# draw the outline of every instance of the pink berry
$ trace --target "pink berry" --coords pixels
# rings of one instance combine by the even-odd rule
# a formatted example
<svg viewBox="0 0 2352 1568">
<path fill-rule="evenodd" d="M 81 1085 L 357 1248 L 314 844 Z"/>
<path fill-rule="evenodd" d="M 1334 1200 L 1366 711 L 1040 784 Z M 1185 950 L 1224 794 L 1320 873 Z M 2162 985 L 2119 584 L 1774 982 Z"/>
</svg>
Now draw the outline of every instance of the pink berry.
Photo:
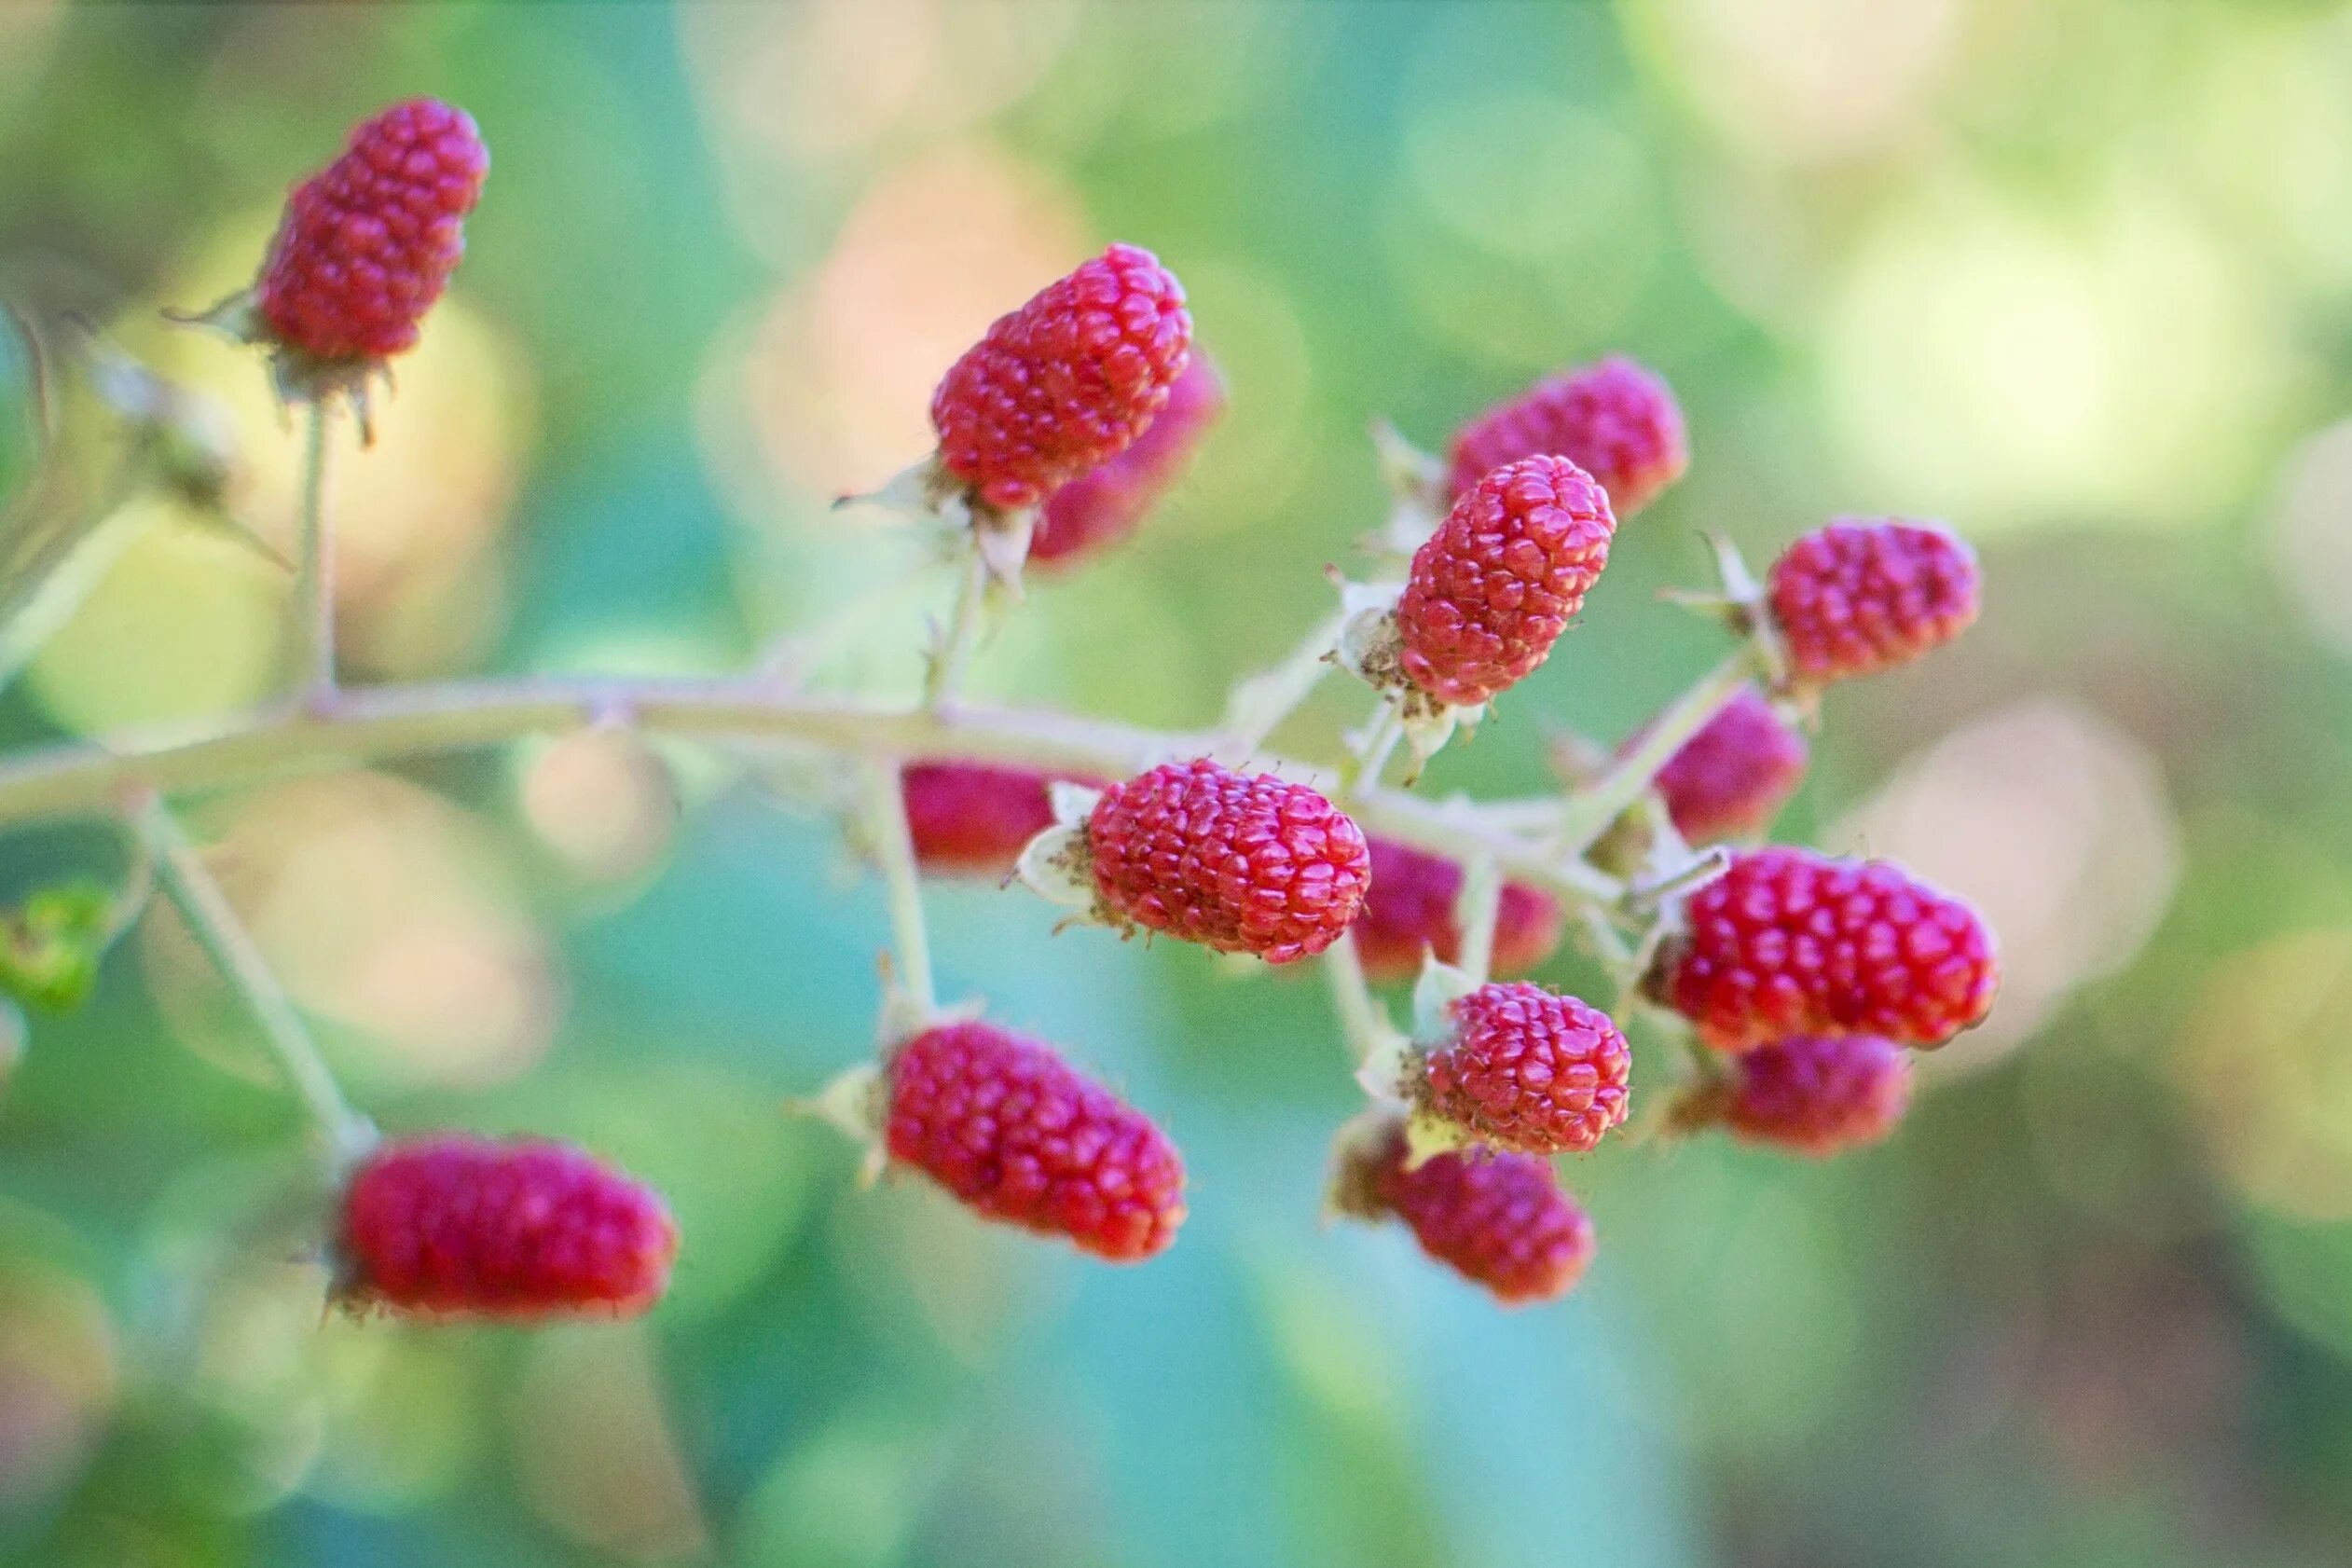
<svg viewBox="0 0 2352 1568">
<path fill-rule="evenodd" d="M 1809 758 L 1804 735 L 1780 716 L 1763 694 L 1749 686 L 1742 689 L 1659 769 L 1655 781 L 1679 834 L 1694 844 L 1762 832 L 1800 784 Z"/>
<path fill-rule="evenodd" d="M 1455 914 L 1464 878 L 1460 864 L 1408 846 L 1375 837 L 1369 840 L 1371 887 L 1351 929 L 1367 977 L 1381 982 L 1410 978 L 1420 970 L 1425 952 L 1449 964 L 1459 960 L 1462 932 Z M 1497 976 L 1516 975 L 1536 967 L 1557 948 L 1562 932 L 1562 914 L 1556 900 L 1539 889 L 1506 881 L 1500 896 L 1491 970 Z"/>
<path fill-rule="evenodd" d="M 402 352 L 416 345 L 422 316 L 442 293 L 463 251 L 463 221 L 477 202 L 488 166 L 488 155 L 471 117 L 447 103 L 422 99 L 398 103 L 356 128 L 343 155 L 293 190 L 256 290 L 257 309 L 271 333 L 282 345 L 319 360 L 378 359 Z"/>
<path fill-rule="evenodd" d="M 1630 1053 L 1627 1039 L 1606 1014 L 1574 997 L 1554 994 L 1527 982 L 1487 983 L 1451 1004 L 1454 1033 L 1428 1053 L 1424 1073 L 1428 1109 L 1491 1148 L 1534 1154 L 1588 1151 L 1629 1113 Z"/>
<path fill-rule="evenodd" d="M 1889 862 L 1839 860 L 1799 848 L 1773 846 L 1735 855 L 1726 874 L 1691 895 L 1685 909 L 1686 933 L 1664 955 L 1656 989 L 1663 1001 L 1693 1021 L 1703 1041 L 1737 1052 L 1800 1034 L 1873 1034 L 1904 1044 L 1932 1048 L 1983 1020 L 1999 986 L 1991 932 L 1968 905 L 1919 883 Z"/>
<path fill-rule="evenodd" d="M 1813 685 L 1881 671 L 1907 662 L 1955 638 L 1977 617 L 1980 577 L 1973 553 L 1964 542 L 1940 528 L 1897 519 L 1838 519 L 1792 543 L 1769 571 L 1767 587 L 1770 607 L 1795 677 Z"/>
<path fill-rule="evenodd" d="M 1873 1035 L 1806 1036 L 1762 1044 L 1736 1058 L 1736 1080 L 1722 1113 L 1725 1123 L 1742 1138 L 1819 1157 L 1877 1142 L 1890 1135 L 1907 1108 L 1910 1093 L 1910 1063 L 1906 1052 L 1887 1039 Z"/>
<path fill-rule="evenodd" d="M 1616 356 L 1552 377 L 1465 425 L 1451 441 L 1451 491 L 1458 497 L 1493 468 L 1532 456 L 1556 455 L 1575 463 L 1604 488 L 1616 518 L 1630 517 L 1682 475 L 1689 461 L 1684 418 L 1670 388 L 1661 378 L 1628 357 Z"/>
<path fill-rule="evenodd" d="M 919 1169 L 962 1202 L 987 1217 L 1068 1240 L 1086 1252 L 1115 1261 L 1137 1261 L 1160 1253 L 1172 1242 L 1186 1214 L 1183 1164 L 1176 1149 L 1151 1121 L 1066 1065 L 1051 1048 L 981 1021 L 941 1025 L 905 1042 L 889 1060 L 887 1144 L 891 1158 Z"/>
<path fill-rule="evenodd" d="M 1202 439 L 1223 413 L 1227 400 L 1223 382 L 1205 355 L 1196 351 L 1170 389 L 1166 404 L 1139 436 L 1122 451 L 1054 490 L 1044 504 L 1032 540 L 1028 560 L 1034 566 L 1065 566 L 1124 541 L 1187 466 Z"/>
<path fill-rule="evenodd" d="M 1355 823 L 1314 789 L 1268 775 L 1244 776 L 1205 759 L 1163 765 L 1105 791 L 1087 826 L 1098 904 L 1107 917 L 1228 952 L 1248 953 L 1278 965 L 1322 952 L 1348 928 L 1362 905 L 1372 874 L 1369 848 Z"/>
<path fill-rule="evenodd" d="M 1054 823 L 1048 788 L 1054 781 L 1094 782 L 1025 768 L 972 762 L 939 762 L 911 764 L 902 771 L 901 785 L 911 841 L 918 863 L 926 872 L 1000 876 L 1011 872 L 1026 843 Z"/>
<path fill-rule="evenodd" d="M 1036 505 L 1056 489 L 1128 447 L 1157 417 L 1189 360 L 1191 326 L 1181 284 L 1148 251 L 1116 243 L 996 323 L 949 370 L 934 394 L 931 410 L 940 462 L 981 504 L 1003 512 Z"/>
<path fill-rule="evenodd" d="M 1604 567 L 1615 524 L 1606 495 L 1587 474 L 1564 459 L 1541 455 L 1513 462 L 1489 473 L 1463 494 L 1433 535 L 1416 551 L 1396 612 L 1404 673 L 1417 689 L 1445 703 L 1466 706 L 1483 703 L 1538 668 Z"/>
<path fill-rule="evenodd" d="M 653 1306 L 666 1288 L 678 1244 L 676 1228 L 659 1196 L 573 1148 L 546 1142 L 499 1142 L 455 1134 L 387 1144 L 367 1156 L 341 1197 L 339 1294 L 353 1305 L 438 1315 L 523 1318 L 585 1312 L 630 1316 Z"/>
<path fill-rule="evenodd" d="M 1396 1127 L 1383 1137 L 1343 1156 L 1336 1193 L 1341 1206 L 1366 1219 L 1393 1214 L 1405 1222 L 1424 1252 L 1484 1288 L 1507 1306 L 1556 1299 L 1570 1290 L 1587 1270 L 1596 1249 L 1592 1224 L 1583 1210 L 1557 1183 L 1547 1162 L 1531 1156 L 1472 1150 L 1438 1154 L 1409 1170 L 1403 1129 Z"/>
</svg>

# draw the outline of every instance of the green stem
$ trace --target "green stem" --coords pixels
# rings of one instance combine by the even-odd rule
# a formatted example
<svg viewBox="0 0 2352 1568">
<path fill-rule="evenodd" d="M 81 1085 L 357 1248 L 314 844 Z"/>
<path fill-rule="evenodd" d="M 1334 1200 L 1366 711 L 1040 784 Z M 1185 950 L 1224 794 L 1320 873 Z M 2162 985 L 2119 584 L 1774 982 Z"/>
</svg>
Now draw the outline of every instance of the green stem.
<svg viewBox="0 0 2352 1568">
<path fill-rule="evenodd" d="M 1476 984 L 1484 984 L 1491 970 L 1504 880 L 1495 855 L 1484 852 L 1470 859 L 1465 865 L 1457 915 L 1463 932 L 1457 967 Z"/>
<path fill-rule="evenodd" d="M 1334 1007 L 1354 1061 L 1360 1068 L 1388 1044 L 1396 1029 L 1370 991 L 1352 933 L 1344 933 L 1324 953 L 1320 961 L 1330 988 Z"/>
<path fill-rule="evenodd" d="M 332 401 L 318 397 L 308 406 L 300 478 L 299 526 L 294 590 L 294 621 L 290 638 L 289 675 L 295 691 L 315 695 L 334 692 L 336 679 L 333 537 L 327 502 L 332 446 Z"/>
<path fill-rule="evenodd" d="M 0 688 L 13 681 L 56 633 L 63 628 L 154 516 L 146 510 L 120 504 L 129 492 L 126 487 L 94 528 L 76 542 L 47 573 L 30 585 L 15 604 L 0 614 Z"/>
<path fill-rule="evenodd" d="M 1357 752 L 1342 771 L 1337 793 L 1341 800 L 1356 799 L 1377 787 L 1388 763 L 1403 735 L 1402 710 L 1396 700 L 1383 697 Z"/>
<path fill-rule="evenodd" d="M 350 1107 L 309 1033 L 268 964 L 175 818 L 160 802 L 150 802 L 137 812 L 138 827 L 154 853 L 159 885 L 221 972 L 242 993 L 278 1059 L 288 1084 L 301 1101 L 327 1162 L 337 1166 L 368 1145 L 373 1135 L 368 1124 Z"/>
<path fill-rule="evenodd" d="M 865 764 L 867 786 L 867 837 L 884 878 L 893 938 L 897 984 L 918 1013 L 927 1016 L 936 1011 L 937 1003 L 919 877 L 905 811 L 900 763 L 878 759 Z"/>
<path fill-rule="evenodd" d="M 1658 771 L 1758 672 L 1758 654 L 1753 644 L 1746 644 L 1703 676 L 1655 718 L 1637 744 L 1591 784 L 1567 796 L 1558 828 L 1557 846 L 1563 855 L 1582 855 L 1651 787 Z"/>
<path fill-rule="evenodd" d="M 988 571 L 986 562 L 975 543 L 971 551 L 950 623 L 927 673 L 924 706 L 936 713 L 956 696 L 983 627 Z"/>
<path fill-rule="evenodd" d="M 1346 620 L 1344 612 L 1336 612 L 1317 625 L 1282 662 L 1242 682 L 1234 690 L 1217 737 L 1216 750 L 1240 760 L 1252 756 L 1272 732 L 1312 694 L 1324 676 L 1335 667 L 1332 658 Z"/>
</svg>

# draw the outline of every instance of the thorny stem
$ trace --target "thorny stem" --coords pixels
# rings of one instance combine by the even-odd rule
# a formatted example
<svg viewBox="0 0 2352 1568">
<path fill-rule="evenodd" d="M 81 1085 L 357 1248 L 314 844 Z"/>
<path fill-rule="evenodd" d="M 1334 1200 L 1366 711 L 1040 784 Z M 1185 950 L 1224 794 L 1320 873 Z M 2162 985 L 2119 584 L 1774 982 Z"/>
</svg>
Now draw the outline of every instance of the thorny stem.
<svg viewBox="0 0 2352 1568">
<path fill-rule="evenodd" d="M 125 791 L 144 788 L 169 795 L 327 768 L 497 745 L 529 736 L 563 735 L 622 713 L 642 731 L 698 740 L 793 744 L 839 754 L 992 761 L 1121 777 L 1204 750 L 1207 738 L 1042 710 L 956 705 L 943 712 L 809 696 L 744 678 L 707 681 L 542 678 L 423 683 L 325 694 L 309 706 L 276 705 L 229 720 L 30 750 L 0 762 L 0 827 L 110 812 Z M 1473 803 L 1428 800 L 1384 789 L 1367 789 L 1351 800 L 1350 812 L 1366 831 L 1459 860 L 1491 848 L 1506 874 L 1581 902 L 1616 903 L 1624 887 L 1594 866 L 1486 824 Z M 1329 773 L 1303 761 L 1266 756 L 1259 765 L 1299 779 Z"/>
<path fill-rule="evenodd" d="M 1457 967 L 1476 984 L 1483 984 L 1489 978 L 1499 915 L 1503 879 L 1497 859 L 1490 852 L 1471 857 L 1465 865 L 1458 904 L 1462 936 Z"/>
<path fill-rule="evenodd" d="M 878 760 L 866 763 L 867 837 L 885 881 L 896 962 L 895 982 L 914 1008 L 925 1016 L 936 1011 L 936 997 L 918 872 L 909 832 L 898 763 Z"/>
<path fill-rule="evenodd" d="M 305 423 L 305 445 L 301 469 L 299 527 L 294 591 L 295 622 L 290 640 L 290 671 L 296 692 L 318 695 L 334 692 L 336 676 L 333 537 L 328 516 L 327 495 L 332 441 L 333 400 L 320 397 L 309 405 Z"/>
<path fill-rule="evenodd" d="M 1632 750 L 1616 760 L 1599 778 L 1569 797 L 1559 818 L 1556 843 L 1562 855 L 1579 855 L 1591 846 L 1651 787 L 1658 771 L 1761 669 L 1759 653 L 1748 642 L 1704 675 L 1656 718 Z"/>
<path fill-rule="evenodd" d="M 926 707 L 937 712 L 956 695 L 983 625 L 988 570 L 986 561 L 976 544 L 971 549 L 952 618 L 927 671 L 924 697 Z"/>
<path fill-rule="evenodd" d="M 137 826 L 154 854 L 159 885 L 224 976 L 243 994 L 276 1055 L 289 1085 L 304 1106 L 325 1160 L 337 1166 L 366 1147 L 374 1135 L 368 1124 L 349 1107 L 309 1033 L 271 969 L 180 825 L 160 801 L 151 799 L 137 810 Z"/>
<path fill-rule="evenodd" d="M 1234 690 L 1214 750 L 1229 759 L 1248 760 L 1277 727 L 1312 694 L 1323 677 L 1336 667 L 1332 660 L 1346 619 L 1344 612 L 1334 613 L 1316 625 L 1282 662 L 1240 683 Z"/>
<path fill-rule="evenodd" d="M 1343 932 L 1323 954 L 1320 962 L 1330 988 L 1333 1004 L 1353 1058 L 1359 1068 L 1374 1059 L 1392 1040 L 1396 1028 L 1371 994 L 1352 933 Z"/>
<path fill-rule="evenodd" d="M 1383 698 L 1363 736 L 1362 745 L 1342 773 L 1338 791 L 1343 799 L 1358 798 L 1377 788 L 1388 762 L 1403 735 L 1402 710 L 1397 701 Z"/>
</svg>

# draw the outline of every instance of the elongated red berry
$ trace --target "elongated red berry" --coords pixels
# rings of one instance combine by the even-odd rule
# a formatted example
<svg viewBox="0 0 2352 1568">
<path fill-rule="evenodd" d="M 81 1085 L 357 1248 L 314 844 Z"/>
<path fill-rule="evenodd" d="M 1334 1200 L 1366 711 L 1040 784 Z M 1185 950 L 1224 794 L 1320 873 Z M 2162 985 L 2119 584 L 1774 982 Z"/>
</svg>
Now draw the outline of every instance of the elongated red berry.
<svg viewBox="0 0 2352 1568">
<path fill-rule="evenodd" d="M 1165 406 L 1130 447 L 1053 491 L 1044 504 L 1031 543 L 1028 562 L 1038 566 L 1065 566 L 1124 541 L 1187 466 L 1204 436 L 1225 411 L 1225 385 L 1207 357 L 1196 350 L 1171 387 Z"/>
<path fill-rule="evenodd" d="M 1517 397 L 1494 406 L 1459 430 L 1451 445 L 1451 492 L 1460 495 L 1493 468 L 1532 456 L 1558 455 L 1578 465 L 1605 489 L 1616 518 L 1631 516 L 1683 475 L 1689 459 L 1683 414 L 1664 379 L 1628 357 L 1615 356 L 1547 378 Z"/>
<path fill-rule="evenodd" d="M 1181 286 L 1148 251 L 1116 243 L 996 323 L 949 370 L 934 393 L 931 412 L 942 467 L 984 504 L 1003 512 L 1036 505 L 1057 488 L 1123 450 L 1152 423 L 1190 358 L 1191 323 Z"/>
<path fill-rule="evenodd" d="M 1488 1290 L 1505 1305 L 1520 1305 L 1554 1299 L 1570 1290 L 1589 1266 L 1596 1247 L 1592 1224 L 1581 1207 L 1558 1185 L 1548 1162 L 1532 1156 L 1475 1150 L 1441 1153 L 1409 1170 L 1405 1135 L 1397 1128 L 1382 1140 L 1343 1157 L 1337 1195 L 1342 1206 L 1367 1219 L 1392 1213 L 1406 1223 L 1425 1253 Z"/>
<path fill-rule="evenodd" d="M 1466 706 L 1482 703 L 1539 667 L 1606 563 L 1615 523 L 1606 495 L 1589 476 L 1564 458 L 1540 456 L 1511 462 L 1486 475 L 1460 497 L 1432 537 L 1416 551 L 1397 610 L 1402 667 L 1415 687 L 1444 703 Z"/>
<path fill-rule="evenodd" d="M 658 1195 L 572 1147 L 536 1141 L 501 1142 L 456 1134 L 390 1143 L 375 1150 L 352 1176 L 340 1203 L 340 1294 L 353 1304 L 438 1315 L 525 1318 L 568 1314 L 635 1314 L 651 1307 L 665 1291 L 679 1242 L 675 1225 Z"/>
<path fill-rule="evenodd" d="M 463 250 L 462 221 L 475 207 L 488 168 L 488 155 L 470 115 L 441 102 L 421 98 L 396 104 L 356 128 L 343 155 L 292 192 L 255 294 L 258 309 L 271 335 L 283 346 L 320 360 L 378 359 L 405 351 L 417 342 L 422 315 L 440 296 Z"/>
<path fill-rule="evenodd" d="M 1769 603 L 1795 675 L 1815 684 L 1878 672 L 1915 659 L 1957 636 L 1975 619 L 1979 604 L 1979 575 L 1974 554 L 1965 543 L 1941 528 L 1898 519 L 1838 519 L 1792 543 L 1770 569 L 1767 586 Z"/>
<path fill-rule="evenodd" d="M 1228 952 L 1249 953 L 1277 965 L 1322 952 L 1355 919 L 1372 877 L 1369 847 L 1357 825 L 1314 789 L 1267 775 L 1242 775 L 1203 759 L 1161 766 L 1107 791 L 1089 818 L 1087 836 L 1100 910 L 1107 917 Z"/>
<path fill-rule="evenodd" d="M 1630 1053 L 1627 1040 L 1607 1014 L 1573 997 L 1556 994 L 1526 982 L 1485 983 L 1450 1005 L 1453 1035 L 1428 1052 L 1424 1072 L 1428 1109 L 1491 1148 L 1534 1154 L 1588 1151 L 1629 1113 Z"/>
<path fill-rule="evenodd" d="M 1807 1036 L 1762 1044 L 1736 1058 L 1736 1080 L 1724 1108 L 1723 1121 L 1738 1136 L 1818 1157 L 1879 1141 L 1891 1133 L 1908 1108 L 1911 1066 L 1906 1052 L 1892 1042 L 1874 1035 Z"/>
<path fill-rule="evenodd" d="M 1983 1020 L 1999 986 L 1992 934 L 1971 907 L 1916 880 L 1890 862 L 1840 860 L 1798 848 L 1773 846 L 1735 855 L 1726 874 L 1690 896 L 1686 908 L 1687 932 L 1663 957 L 1659 996 L 1694 1023 L 1701 1038 L 1721 1050 L 1740 1051 L 1800 1034 L 1876 1034 L 1903 1044 L 1932 1048 Z"/>
<path fill-rule="evenodd" d="M 1369 840 L 1371 887 L 1351 929 L 1365 973 L 1377 982 L 1410 978 L 1420 970 L 1425 952 L 1449 964 L 1459 961 L 1462 932 L 1456 915 L 1464 875 L 1459 863 L 1375 836 Z M 1499 900 L 1491 970 L 1497 976 L 1512 976 L 1537 966 L 1557 948 L 1562 932 L 1562 915 L 1556 899 L 1539 889 L 1506 881 Z"/>
<path fill-rule="evenodd" d="M 988 1217 L 1069 1240 L 1083 1250 L 1114 1261 L 1136 1261 L 1157 1254 L 1171 1243 L 1186 1214 L 1183 1162 L 1174 1146 L 1150 1120 L 1066 1064 L 1051 1048 L 983 1022 L 970 1021 L 936 1026 L 901 1045 L 889 1062 L 887 1142 L 890 1157 L 920 1170 L 961 1201 Z"/>
<path fill-rule="evenodd" d="M 935 873 L 1001 875 L 1011 871 L 1024 846 L 1053 823 L 1049 785 L 1063 780 L 1094 785 L 1097 781 L 1018 767 L 971 762 L 910 763 L 902 772 L 901 786 L 912 845 L 920 868 Z"/>
<path fill-rule="evenodd" d="M 1658 770 L 1655 781 L 1679 834 L 1693 843 L 1754 834 L 1767 827 L 1800 783 L 1809 762 L 1809 748 L 1801 732 L 1781 718 L 1761 693 L 1751 687 L 1742 689 Z"/>
</svg>

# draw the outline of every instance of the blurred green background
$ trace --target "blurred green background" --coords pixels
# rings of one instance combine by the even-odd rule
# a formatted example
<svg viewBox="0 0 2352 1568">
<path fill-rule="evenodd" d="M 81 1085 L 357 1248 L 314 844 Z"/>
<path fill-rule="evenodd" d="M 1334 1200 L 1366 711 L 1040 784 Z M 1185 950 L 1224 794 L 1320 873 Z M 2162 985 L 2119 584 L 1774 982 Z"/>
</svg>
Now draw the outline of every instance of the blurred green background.
<svg viewBox="0 0 2352 1568">
<path fill-rule="evenodd" d="M 1564 1304 L 1503 1314 L 1389 1233 L 1317 1226 L 1324 1141 L 1356 1096 L 1313 977 L 1241 975 L 1178 943 L 1122 946 L 984 887 L 935 899 L 943 983 L 1062 1043 L 1171 1125 L 1193 1169 L 1194 1216 L 1171 1255 L 1123 1272 L 983 1227 L 913 1183 L 860 1193 L 844 1144 L 773 1107 L 868 1050 L 881 913 L 824 821 L 739 784 L 730 760 L 595 737 L 391 770 L 276 782 L 197 804 L 232 890 L 365 1105 L 389 1127 L 527 1128 L 584 1139 L 669 1192 L 687 1236 L 674 1295 L 645 1323 L 523 1333 L 319 1321 L 316 1270 L 241 1236 L 295 1145 L 245 1016 L 167 917 L 147 919 L 79 1013 L 40 1020 L 0 1102 L 0 1561 L 48 1565 L 732 1563 L 1010 1565 L 2312 1565 L 2352 1556 L 2352 9 L 2311 0 L 1644 0 L 1584 5 L 820 0 L 770 7 L 0 7 L 0 286 L 91 321 L 222 401 L 241 435 L 237 515 L 284 539 L 294 457 L 250 357 L 156 321 L 249 277 L 285 189 L 384 102 L 428 91 L 471 108 L 494 151 L 465 266 L 401 376 L 378 449 L 343 466 L 345 667 L 373 681 L 484 669 L 725 670 L 917 560 L 881 521 L 823 509 L 921 451 L 929 384 L 986 321 L 1111 237 L 1151 245 L 1184 277 L 1233 406 L 1189 480 L 1131 549 L 1038 590 L 977 667 L 984 692 L 1187 725 L 1327 606 L 1321 572 L 1382 510 L 1362 431 L 1382 411 L 1425 442 L 1547 369 L 1624 349 L 1671 378 L 1693 425 L 1692 475 L 1630 528 L 1575 634 L 1433 787 L 1535 788 L 1547 725 L 1616 737 L 1711 659 L 1715 640 L 1651 592 L 1700 575 L 1699 529 L 1727 530 L 1759 557 L 1835 510 L 1944 516 L 1981 544 L 1989 609 L 1968 640 L 1920 667 L 1839 693 L 1786 834 L 1895 856 L 1978 899 L 2002 931 L 2010 980 L 1991 1025 L 1940 1055 L 1908 1128 L 1889 1147 L 1817 1167 L 1716 1144 L 1609 1149 L 1563 1168 L 1601 1224 L 1600 1262 Z M 136 538 L 0 710 L 7 742 L 224 709 L 267 690 L 283 575 L 214 530 L 169 516 Z M 818 668 L 825 684 L 906 693 L 932 577 Z M 57 829 L 8 839 L 0 894 L 120 860 L 109 834 Z M 0 475 L 21 483 L 30 440 L 22 363 L 8 362 Z M 1325 750 L 1352 709 L 1334 690 L 1284 740 Z"/>
</svg>

